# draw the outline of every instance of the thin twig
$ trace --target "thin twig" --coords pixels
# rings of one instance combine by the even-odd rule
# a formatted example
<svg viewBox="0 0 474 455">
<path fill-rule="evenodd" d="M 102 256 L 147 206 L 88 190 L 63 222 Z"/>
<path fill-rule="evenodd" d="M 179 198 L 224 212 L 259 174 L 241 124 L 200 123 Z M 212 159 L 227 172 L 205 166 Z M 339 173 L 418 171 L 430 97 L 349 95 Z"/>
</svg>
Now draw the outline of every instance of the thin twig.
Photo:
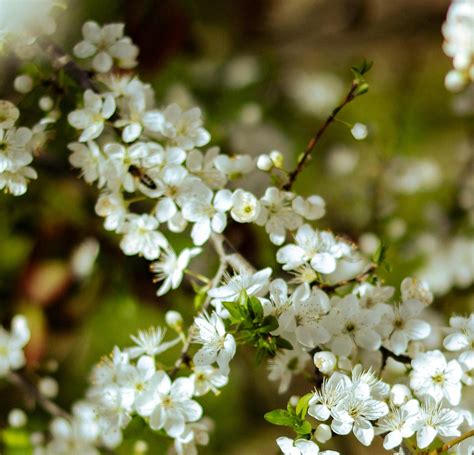
<svg viewBox="0 0 474 455">
<path fill-rule="evenodd" d="M 471 437 L 474 437 L 474 429 L 473 429 L 452 440 L 447 442 L 437 449 L 433 450 L 434 451 L 429 452 L 429 455 L 433 455 L 442 454 L 449 451 L 449 449 L 453 448 L 454 446 Z"/>
<path fill-rule="evenodd" d="M 291 172 L 289 173 L 287 182 L 282 187 L 283 190 L 290 191 L 297 177 L 301 172 L 306 164 L 309 160 L 312 152 L 327 128 L 334 122 L 337 115 L 342 109 L 356 97 L 355 93 L 360 84 L 356 81 L 353 81 L 350 89 L 343 101 L 331 113 L 324 123 L 310 140 L 302 156 L 298 161 L 296 168 Z"/>
<path fill-rule="evenodd" d="M 50 414 L 55 417 L 62 417 L 70 420 L 70 415 L 64 410 L 40 393 L 40 391 L 24 377 L 20 373 L 14 372 L 10 372 L 7 378 L 11 384 L 15 385 L 24 390 L 27 394 L 31 398 L 46 411 Z"/>
</svg>

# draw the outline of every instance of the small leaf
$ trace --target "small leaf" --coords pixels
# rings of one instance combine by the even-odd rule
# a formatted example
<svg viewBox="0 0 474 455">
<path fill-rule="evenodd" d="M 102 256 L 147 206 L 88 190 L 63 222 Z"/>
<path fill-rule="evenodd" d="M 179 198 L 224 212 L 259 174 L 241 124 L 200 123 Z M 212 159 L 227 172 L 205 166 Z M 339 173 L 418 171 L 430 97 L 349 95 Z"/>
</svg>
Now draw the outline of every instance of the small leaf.
<svg viewBox="0 0 474 455">
<path fill-rule="evenodd" d="M 300 436 L 308 435 L 311 433 L 312 429 L 311 423 L 305 420 L 302 423 L 295 426 L 294 427 L 295 432 Z"/>
<path fill-rule="evenodd" d="M 262 321 L 262 325 L 260 331 L 267 332 L 271 332 L 276 330 L 279 326 L 278 321 L 274 316 L 271 315 L 265 316 Z"/>
<path fill-rule="evenodd" d="M 242 321 L 243 317 L 241 313 L 241 309 L 238 303 L 234 302 L 224 302 L 222 303 L 224 307 L 229 313 L 233 322 L 237 322 Z"/>
<path fill-rule="evenodd" d="M 279 336 L 280 337 L 276 337 L 276 346 L 281 349 L 292 350 L 293 350 L 293 347 L 291 343 L 287 340 L 286 339 Z"/>
<path fill-rule="evenodd" d="M 251 296 L 248 301 L 248 305 L 250 305 L 251 310 L 253 313 L 254 317 L 257 321 L 261 321 L 263 318 L 263 307 L 260 301 L 257 297 Z M 277 326 L 278 328 L 278 324 L 277 322 Z"/>
<path fill-rule="evenodd" d="M 293 427 L 296 422 L 296 416 L 292 415 L 287 411 L 282 409 L 278 409 L 268 412 L 264 416 L 265 420 L 275 425 L 277 425 Z"/>
<path fill-rule="evenodd" d="M 369 88 L 369 84 L 365 82 L 361 82 L 357 88 L 354 92 L 354 96 L 359 96 L 364 94 L 368 92 Z"/>
<path fill-rule="evenodd" d="M 248 296 L 245 290 L 242 290 L 239 295 L 238 302 L 240 305 L 245 306 L 247 303 Z"/>
<path fill-rule="evenodd" d="M 296 408 L 296 412 L 298 416 L 304 419 L 306 416 L 307 411 L 309 406 L 309 402 L 312 397 L 313 397 L 313 393 L 308 393 L 301 397 L 298 402 Z"/>
</svg>

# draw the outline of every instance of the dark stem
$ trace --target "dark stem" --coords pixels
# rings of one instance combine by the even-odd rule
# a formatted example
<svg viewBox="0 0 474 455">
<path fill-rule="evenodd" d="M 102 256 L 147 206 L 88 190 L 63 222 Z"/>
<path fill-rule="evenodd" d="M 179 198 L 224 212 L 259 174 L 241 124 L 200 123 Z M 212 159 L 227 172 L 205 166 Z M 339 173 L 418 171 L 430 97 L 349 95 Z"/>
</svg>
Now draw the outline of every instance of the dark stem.
<svg viewBox="0 0 474 455">
<path fill-rule="evenodd" d="M 297 177 L 301 172 L 306 164 L 309 160 L 312 152 L 318 143 L 320 139 L 326 130 L 334 121 L 338 113 L 349 103 L 356 97 L 355 92 L 359 85 L 358 81 L 353 81 L 350 89 L 343 101 L 333 111 L 309 142 L 302 156 L 298 161 L 296 168 L 289 173 L 287 182 L 282 187 L 283 190 L 290 191 Z"/>
</svg>

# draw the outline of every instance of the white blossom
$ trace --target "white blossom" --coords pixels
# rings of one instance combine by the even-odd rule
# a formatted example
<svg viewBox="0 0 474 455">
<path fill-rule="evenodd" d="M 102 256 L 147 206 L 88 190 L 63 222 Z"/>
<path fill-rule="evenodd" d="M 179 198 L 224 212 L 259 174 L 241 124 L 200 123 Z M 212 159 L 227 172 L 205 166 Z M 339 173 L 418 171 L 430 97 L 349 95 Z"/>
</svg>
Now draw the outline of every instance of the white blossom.
<svg viewBox="0 0 474 455">
<path fill-rule="evenodd" d="M 210 315 L 203 313 L 195 318 L 192 330 L 192 340 L 195 343 L 204 345 L 194 355 L 193 360 L 196 366 L 204 366 L 211 365 L 216 361 L 222 374 L 226 376 L 229 372 L 229 362 L 234 357 L 236 350 L 236 343 L 234 337 L 230 334 L 226 332 L 223 320 L 214 312 Z"/>
<path fill-rule="evenodd" d="M 104 122 L 114 114 L 116 107 L 114 98 L 110 95 L 101 96 L 89 89 L 84 92 L 84 107 L 69 113 L 68 118 L 69 123 L 76 129 L 83 130 L 79 138 L 79 142 L 87 142 L 100 136 L 104 129 Z"/>
<path fill-rule="evenodd" d="M 462 369 L 460 365 L 455 359 L 448 362 L 442 352 L 438 350 L 419 353 L 411 362 L 413 368 L 410 374 L 410 386 L 418 396 L 423 397 L 430 394 L 436 401 L 441 401 L 444 397 L 451 405 L 458 405 L 461 397 L 461 385 Z"/>
<path fill-rule="evenodd" d="M 25 365 L 25 357 L 23 349 L 30 339 L 30 331 L 25 317 L 21 315 L 16 315 L 11 322 L 11 330 L 9 332 L 0 325 L 0 377 L 5 376 L 12 370 L 17 370 Z"/>
<path fill-rule="evenodd" d="M 91 65 L 94 70 L 100 73 L 104 73 L 110 71 L 114 63 L 120 68 L 129 69 L 134 67 L 137 63 L 136 58 L 138 54 L 138 48 L 132 42 L 130 38 L 124 35 L 124 24 L 120 23 L 110 24 L 100 27 L 95 21 L 87 21 L 82 28 L 82 32 L 84 40 L 75 45 L 74 50 L 74 54 L 78 57 L 83 59 L 88 58 L 92 59 Z"/>
<path fill-rule="evenodd" d="M 237 189 L 232 195 L 232 207 L 230 212 L 233 219 L 240 223 L 248 223 L 256 221 L 258 217 L 260 212 L 261 206 L 258 200 L 252 193 L 245 191 L 241 189 Z"/>
<path fill-rule="evenodd" d="M 474 313 L 470 313 L 469 317 L 453 316 L 449 319 L 451 333 L 444 339 L 443 344 L 447 350 L 456 352 L 463 351 L 458 357 L 458 361 L 463 364 L 465 364 L 468 369 L 474 369 Z"/>
<path fill-rule="evenodd" d="M 216 394 L 219 393 L 218 389 L 226 385 L 228 381 L 228 377 L 226 375 L 222 374 L 220 370 L 211 366 L 205 365 L 207 366 L 197 366 L 194 368 L 194 372 L 190 377 L 194 382 L 194 396 L 201 396 L 206 394 L 210 391 Z"/>
</svg>

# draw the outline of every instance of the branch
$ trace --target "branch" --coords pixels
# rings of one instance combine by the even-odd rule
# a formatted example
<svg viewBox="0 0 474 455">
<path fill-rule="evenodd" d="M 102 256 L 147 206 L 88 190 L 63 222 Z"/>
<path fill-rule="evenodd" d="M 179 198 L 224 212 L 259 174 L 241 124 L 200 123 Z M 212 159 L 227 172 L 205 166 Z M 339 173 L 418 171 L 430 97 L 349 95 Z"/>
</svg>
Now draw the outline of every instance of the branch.
<svg viewBox="0 0 474 455">
<path fill-rule="evenodd" d="M 430 452 L 429 451 L 429 455 L 435 455 L 444 453 L 450 451 L 448 450 L 465 440 L 471 437 L 474 437 L 474 429 L 473 429 L 450 441 L 444 444 L 440 447 Z"/>
<path fill-rule="evenodd" d="M 48 57 L 54 69 L 58 70 L 63 69 L 81 88 L 94 90 L 94 85 L 87 72 L 74 62 L 70 55 L 52 41 L 43 37 L 36 41 Z"/>
<path fill-rule="evenodd" d="M 20 374 L 15 372 L 10 372 L 7 379 L 10 383 L 19 387 L 31 398 L 47 412 L 55 417 L 62 417 L 70 420 L 70 415 L 65 411 L 53 402 L 48 399 L 39 392 L 39 390 L 24 377 Z"/>
<path fill-rule="evenodd" d="M 283 190 L 290 191 L 297 177 L 302 171 L 308 161 L 310 160 L 312 152 L 318 143 L 320 139 L 328 127 L 334 122 L 337 115 L 341 110 L 357 96 L 355 92 L 359 86 L 359 81 L 354 80 L 349 91 L 343 101 L 332 112 L 321 127 L 311 139 L 308 144 L 305 151 L 302 156 L 298 161 L 296 168 L 288 174 L 288 180 L 282 187 Z"/>
</svg>

